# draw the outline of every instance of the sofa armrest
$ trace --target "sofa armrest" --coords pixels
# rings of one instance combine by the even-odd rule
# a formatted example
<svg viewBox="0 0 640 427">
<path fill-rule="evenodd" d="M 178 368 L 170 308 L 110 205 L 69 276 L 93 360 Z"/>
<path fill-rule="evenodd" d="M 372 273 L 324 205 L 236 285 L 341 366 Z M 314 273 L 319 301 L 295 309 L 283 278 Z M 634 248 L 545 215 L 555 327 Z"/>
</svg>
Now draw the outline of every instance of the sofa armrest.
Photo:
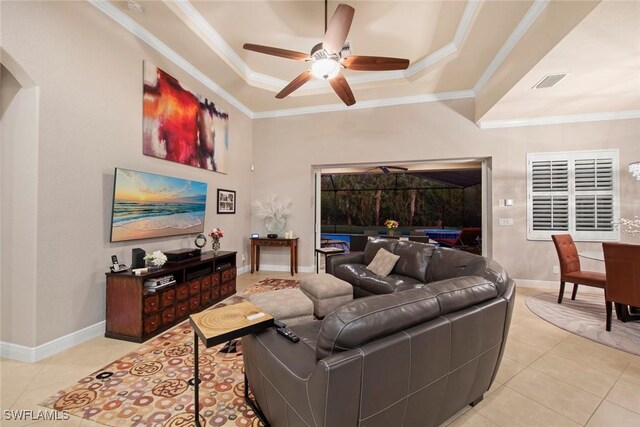
<svg viewBox="0 0 640 427">
<path fill-rule="evenodd" d="M 253 394 L 263 412 L 272 425 L 298 425 L 344 427 L 349 427 L 357 424 L 359 410 L 362 363 L 363 356 L 361 352 L 356 350 L 346 352 L 318 361 L 312 348 L 302 342 L 292 343 L 279 335 L 272 328 L 260 333 L 242 337 L 243 355 L 246 373 Z M 297 423 L 293 422 L 292 416 L 296 416 Z"/>
<path fill-rule="evenodd" d="M 314 350 L 302 342 L 293 343 L 276 333 L 275 329 L 271 328 L 259 333 L 242 337 L 242 344 L 245 372 L 255 399 L 267 418 L 272 422 L 284 418 L 287 405 L 295 408 L 308 425 L 313 425 L 313 417 L 307 397 L 307 381 L 317 367 L 317 362 Z M 279 393 L 273 392 L 274 386 Z"/>
<path fill-rule="evenodd" d="M 326 264 L 326 272 L 329 274 L 334 274 L 335 268 L 340 265 L 345 264 L 364 264 L 364 253 L 349 253 L 347 254 L 342 254 L 334 255 L 327 257 Z"/>
</svg>

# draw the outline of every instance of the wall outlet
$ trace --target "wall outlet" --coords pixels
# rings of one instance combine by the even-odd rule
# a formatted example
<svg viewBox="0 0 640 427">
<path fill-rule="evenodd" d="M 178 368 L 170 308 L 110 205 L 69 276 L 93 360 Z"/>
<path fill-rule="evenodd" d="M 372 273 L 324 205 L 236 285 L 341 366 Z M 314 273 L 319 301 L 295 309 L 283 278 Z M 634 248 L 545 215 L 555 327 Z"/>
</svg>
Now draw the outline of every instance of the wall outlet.
<svg viewBox="0 0 640 427">
<path fill-rule="evenodd" d="M 553 267 L 553 273 L 558 274 L 559 274 L 560 270 L 559 272 L 559 266 L 555 265 Z"/>
<path fill-rule="evenodd" d="M 513 224 L 513 218 L 499 218 L 499 225 L 504 226 L 512 226 Z"/>
<path fill-rule="evenodd" d="M 498 200 L 499 206 L 500 207 L 504 207 L 505 205 L 505 201 L 504 199 L 500 199 Z"/>
<path fill-rule="evenodd" d="M 242 253 L 242 264 L 244 265 L 246 261 L 246 257 L 244 253 Z"/>
</svg>

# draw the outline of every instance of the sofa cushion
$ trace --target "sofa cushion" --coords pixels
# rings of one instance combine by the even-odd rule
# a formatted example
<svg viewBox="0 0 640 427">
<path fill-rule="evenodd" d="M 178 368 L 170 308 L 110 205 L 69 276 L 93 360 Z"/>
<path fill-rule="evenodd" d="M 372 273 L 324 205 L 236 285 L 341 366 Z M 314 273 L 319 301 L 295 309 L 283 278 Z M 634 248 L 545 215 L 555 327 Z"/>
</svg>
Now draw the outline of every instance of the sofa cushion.
<svg viewBox="0 0 640 427">
<path fill-rule="evenodd" d="M 437 317 L 475 305 L 496 297 L 498 293 L 496 285 L 483 277 L 472 276 L 449 279 L 428 284 L 419 289 L 413 289 L 388 295 L 377 295 L 359 299 L 343 305 L 325 317 L 317 340 L 316 357 L 320 359 L 342 351 L 353 349 L 373 340 L 384 337 Z"/>
<path fill-rule="evenodd" d="M 398 260 L 401 256 L 395 255 L 381 247 L 376 254 L 373 260 L 367 265 L 367 269 L 375 274 L 379 276 L 386 277 L 392 271 Z"/>
<path fill-rule="evenodd" d="M 358 278 L 356 284 L 357 287 L 373 294 L 384 294 L 393 293 L 396 287 L 404 282 L 400 279 L 389 276 L 385 277 L 374 275 L 369 272 L 369 274 Z"/>
<path fill-rule="evenodd" d="M 365 248 L 364 255 L 364 259 L 363 263 L 366 265 L 370 264 L 373 260 L 379 249 L 383 248 L 389 252 L 394 253 L 398 240 L 394 239 L 384 238 L 370 238 Z"/>
<path fill-rule="evenodd" d="M 350 264 L 341 264 L 334 268 L 333 275 L 338 278 L 344 281 L 351 283 L 352 285 L 356 285 L 359 278 L 372 274 L 366 268 L 366 266 L 362 264 Z"/>
<path fill-rule="evenodd" d="M 316 346 L 316 358 L 322 359 L 335 353 L 351 349 L 378 338 L 390 335 L 396 332 L 429 320 L 439 315 L 439 308 L 438 301 L 429 293 L 420 288 L 400 293 L 385 295 L 377 295 L 355 300 L 340 307 L 324 318 Z"/>
<path fill-rule="evenodd" d="M 434 251 L 427 269 L 426 282 L 438 281 L 461 276 L 484 276 L 487 268 L 487 259 L 481 256 L 454 249 L 440 247 Z"/>
<path fill-rule="evenodd" d="M 399 241 L 396 246 L 394 253 L 400 257 L 394 268 L 393 273 L 410 277 L 418 280 L 422 282 L 426 282 L 426 276 L 428 265 L 435 248 L 433 245 L 424 243 L 407 241 Z"/>
<path fill-rule="evenodd" d="M 438 301 L 440 308 L 440 314 L 442 315 L 457 311 L 478 303 L 494 298 L 498 295 L 498 290 L 496 284 L 480 276 L 464 276 L 430 283 L 425 285 L 424 289 L 433 293 Z"/>
</svg>

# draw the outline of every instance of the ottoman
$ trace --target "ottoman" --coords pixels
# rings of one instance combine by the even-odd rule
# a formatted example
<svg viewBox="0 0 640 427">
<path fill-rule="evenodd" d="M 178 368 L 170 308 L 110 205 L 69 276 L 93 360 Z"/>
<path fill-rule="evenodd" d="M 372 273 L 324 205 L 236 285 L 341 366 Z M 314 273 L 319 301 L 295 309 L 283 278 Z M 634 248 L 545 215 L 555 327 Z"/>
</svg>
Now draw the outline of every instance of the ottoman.
<svg viewBox="0 0 640 427">
<path fill-rule="evenodd" d="M 292 326 L 303 323 L 306 323 L 314 320 L 313 314 L 314 306 L 311 300 L 299 289 L 283 289 L 273 291 L 255 294 L 246 298 L 265 312 L 272 315 L 276 320 L 280 320 L 288 326 Z"/>
<path fill-rule="evenodd" d="M 317 318 L 322 318 L 339 306 L 353 299 L 353 289 L 352 285 L 330 274 L 319 274 L 301 278 L 300 289 L 313 303 L 314 309 L 314 313 Z"/>
</svg>

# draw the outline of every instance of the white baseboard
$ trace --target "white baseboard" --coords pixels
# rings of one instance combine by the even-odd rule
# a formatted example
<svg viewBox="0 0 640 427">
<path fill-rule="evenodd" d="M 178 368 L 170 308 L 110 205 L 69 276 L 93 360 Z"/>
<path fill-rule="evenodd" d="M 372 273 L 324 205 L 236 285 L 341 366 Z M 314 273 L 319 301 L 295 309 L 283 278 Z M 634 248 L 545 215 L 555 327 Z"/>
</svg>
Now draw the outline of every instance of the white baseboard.
<svg viewBox="0 0 640 427">
<path fill-rule="evenodd" d="M 0 341 L 0 356 L 11 359 L 27 362 L 35 362 L 65 350 L 93 338 L 104 335 L 106 322 L 104 320 L 93 325 L 55 339 L 44 344 L 34 347 L 29 347 L 11 343 Z"/>
<path fill-rule="evenodd" d="M 516 286 L 520 286 L 532 288 L 547 289 L 552 289 L 557 290 L 559 287 L 559 282 L 557 281 L 532 280 L 528 279 L 516 279 L 512 279 L 516 282 Z"/>
<path fill-rule="evenodd" d="M 286 272 L 290 271 L 290 265 L 260 264 L 260 271 Z M 311 273 L 315 272 L 315 264 L 310 266 L 298 266 L 298 273 Z"/>
<path fill-rule="evenodd" d="M 242 267 L 237 267 L 237 275 L 240 275 L 248 273 L 250 270 L 250 266 L 247 265 Z"/>
</svg>

